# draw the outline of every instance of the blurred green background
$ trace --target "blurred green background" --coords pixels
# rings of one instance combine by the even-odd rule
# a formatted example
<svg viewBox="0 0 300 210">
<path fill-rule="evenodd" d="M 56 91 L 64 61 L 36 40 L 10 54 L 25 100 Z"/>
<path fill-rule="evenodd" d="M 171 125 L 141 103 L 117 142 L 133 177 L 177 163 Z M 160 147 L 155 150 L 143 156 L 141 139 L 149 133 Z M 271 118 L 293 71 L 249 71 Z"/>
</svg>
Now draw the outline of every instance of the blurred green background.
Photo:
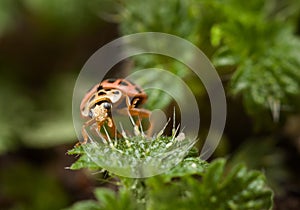
<svg viewBox="0 0 300 210">
<path fill-rule="evenodd" d="M 68 166 L 76 159 L 65 154 L 77 141 L 72 122 L 72 93 L 76 78 L 87 59 L 100 47 L 120 36 L 137 32 L 156 31 L 177 35 L 194 43 L 212 60 L 224 84 L 227 96 L 228 108 L 227 123 L 223 138 L 214 157 L 227 156 L 233 166 L 236 162 L 246 162 L 249 167 L 265 171 L 270 186 L 275 190 L 275 209 L 300 209 L 300 112 L 300 40 L 300 3 L 296 0 L 256 0 L 245 2 L 234 0 L 158 0 L 152 1 L 130 0 L 126 1 L 98 0 L 81 1 L 69 0 L 0 0 L 0 7 L 0 209 L 22 210 L 27 209 L 61 209 L 69 206 L 76 201 L 91 198 L 94 187 L 100 184 L 95 176 L 86 171 L 69 171 L 64 168 Z M 204 130 L 209 127 L 209 102 L 201 83 L 179 63 L 161 56 L 140 56 L 135 58 L 133 69 L 149 67 L 159 67 L 169 69 L 187 82 L 197 97 L 200 107 L 201 120 Z M 166 106 L 171 103 L 169 99 L 161 100 L 159 93 L 149 101 L 152 106 Z"/>
</svg>

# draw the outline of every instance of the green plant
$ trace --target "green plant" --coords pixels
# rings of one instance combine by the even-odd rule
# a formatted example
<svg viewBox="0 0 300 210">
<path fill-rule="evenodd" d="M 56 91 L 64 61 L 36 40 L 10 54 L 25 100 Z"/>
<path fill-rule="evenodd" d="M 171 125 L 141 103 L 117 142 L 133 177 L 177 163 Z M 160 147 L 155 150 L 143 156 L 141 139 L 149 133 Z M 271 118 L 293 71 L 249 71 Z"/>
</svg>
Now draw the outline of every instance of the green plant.
<svg viewBox="0 0 300 210">
<path fill-rule="evenodd" d="M 300 40 L 297 34 L 297 18 L 299 18 L 299 2 L 292 0 L 282 2 L 271 0 L 264 1 L 258 0 L 243 2 L 236 0 L 199 0 L 179 1 L 163 0 L 143 2 L 138 0 L 121 1 L 114 2 L 113 19 L 119 23 L 120 33 L 124 35 L 141 32 L 152 31 L 163 32 L 179 36 L 190 41 L 202 50 L 212 61 L 221 76 L 226 82 L 228 96 L 240 97 L 243 102 L 243 107 L 254 120 L 254 126 L 259 126 L 264 130 L 273 135 L 275 131 L 269 132 L 269 125 L 275 128 L 273 121 L 285 122 L 279 115 L 299 111 L 300 81 L 300 58 L 299 54 Z M 105 200 L 108 196 L 112 203 L 118 203 L 114 200 L 122 197 L 132 204 L 132 208 L 161 209 L 191 209 L 195 208 L 208 209 L 267 209 L 271 207 L 271 192 L 265 189 L 264 175 L 256 171 L 249 171 L 243 166 L 238 164 L 222 173 L 225 164 L 223 159 L 214 161 L 209 164 L 205 162 L 205 167 L 199 166 L 200 162 L 193 164 L 200 171 L 191 173 L 183 166 L 184 162 L 196 157 L 188 157 L 174 169 L 179 174 L 167 173 L 145 180 L 131 180 L 131 185 L 127 186 L 122 177 L 117 177 L 120 182 L 120 194 L 111 192 L 100 194 L 105 196 L 97 196 L 98 200 L 92 203 L 100 209 L 109 208 L 109 203 Z M 186 67 L 176 61 L 166 57 L 157 55 L 143 55 L 132 58 L 135 63 L 134 70 L 152 67 L 167 69 L 187 81 L 200 100 L 204 93 L 203 88 L 198 80 L 193 80 Z M 156 92 L 150 97 L 149 108 L 164 107 L 170 104 L 170 99 L 166 99 Z M 254 147 L 255 152 L 264 154 L 269 145 L 260 143 L 261 147 L 259 151 L 255 142 Z M 83 153 L 78 163 L 85 169 L 85 158 L 89 157 Z M 281 180 L 284 176 L 277 171 L 277 175 Z M 234 195 L 234 201 L 227 195 Z M 174 204 L 165 201 L 172 199 Z M 130 188 L 138 189 L 133 193 Z M 254 166 L 259 169 L 265 166 Z M 71 168 L 77 168 L 76 163 Z M 99 208 L 100 203 L 106 203 Z M 98 165 L 93 165 L 95 170 Z M 245 155 L 249 158 L 249 152 Z M 211 196 L 213 192 L 217 196 Z M 147 204 L 140 206 L 143 202 Z"/>
<path fill-rule="evenodd" d="M 97 188 L 95 191 L 96 200 L 91 200 L 79 202 L 67 209 L 71 210 L 82 209 L 84 210 L 101 209 L 186 209 L 226 210 L 229 209 L 250 209 L 254 210 L 269 209 L 272 207 L 272 201 L 273 193 L 267 186 L 263 173 L 256 171 L 248 171 L 244 165 L 239 164 L 230 169 L 225 168 L 226 159 L 217 159 L 211 163 L 201 160 L 197 155 L 197 151 L 194 147 L 179 164 L 166 172 L 156 176 L 145 178 L 129 178 L 117 175 L 108 170 L 110 180 L 118 180 L 114 182 L 118 187 L 118 191 L 116 192 L 106 188 Z M 67 153 L 71 155 L 80 155 L 80 158 L 69 168 L 73 170 L 88 168 L 92 170 L 106 170 L 106 167 L 101 167 L 93 161 L 90 154 L 86 152 L 86 147 L 92 147 L 97 150 L 96 146 L 92 144 L 88 144 L 73 148 Z M 127 153 L 128 156 L 135 156 L 140 158 L 141 160 L 147 158 L 147 153 L 145 157 L 145 148 L 142 143 L 137 144 L 137 139 L 142 142 L 146 141 L 140 136 L 127 138 L 127 143 L 119 139 L 118 148 L 113 147 L 116 152 Z M 164 148 L 166 139 L 161 137 L 154 140 L 159 148 Z M 135 147 L 134 152 L 128 152 L 128 142 Z M 113 164 L 113 157 L 102 157 L 100 158 L 105 158 Z M 99 151 L 91 155 L 99 155 L 103 152 Z M 156 146 L 149 149 L 155 150 Z M 149 152 L 148 157 L 152 156 Z M 109 145 L 106 146 L 111 149 Z"/>
<path fill-rule="evenodd" d="M 75 204 L 69 209 L 139 209 L 230 209 L 270 209 L 272 206 L 272 200 L 273 194 L 266 184 L 264 175 L 258 171 L 248 171 L 244 165 L 239 164 L 230 169 L 225 169 L 225 159 L 218 159 L 209 164 L 198 157 L 196 148 L 193 148 L 179 164 L 164 173 L 156 176 L 145 178 L 129 178 L 114 174 L 108 169 L 111 180 L 118 180 L 114 182 L 118 187 L 118 191 L 115 192 L 106 188 L 97 188 L 95 191 L 96 200 L 83 201 Z M 123 168 L 118 171 L 125 170 L 133 166 L 136 160 L 140 160 L 145 161 L 163 150 L 164 151 L 167 145 L 171 143 L 173 138 L 163 137 L 160 136 L 150 141 L 139 134 L 133 137 L 128 137 L 125 139 L 118 139 L 118 143 L 112 141 L 110 144 L 104 144 L 105 150 L 99 149 L 97 144 L 90 143 L 76 147 L 67 153 L 71 155 L 80 155 L 80 158 L 69 168 L 73 170 L 88 168 L 92 170 L 107 170 L 117 158 L 119 160 L 118 153 L 125 154 L 127 163 L 121 163 L 118 167 Z M 94 162 L 96 154 L 108 162 L 106 167 Z M 169 168 L 168 161 L 164 161 L 161 168 Z M 180 145 L 175 143 L 172 145 L 181 149 Z M 187 141 L 185 138 L 179 141 Z M 95 151 L 92 155 L 89 151 Z M 144 145 L 148 142 L 148 147 Z M 105 151 L 110 151 L 103 155 Z M 171 198 L 173 202 L 168 202 Z"/>
<path fill-rule="evenodd" d="M 190 41 L 204 51 L 207 56 L 211 58 L 221 76 L 229 78 L 228 87 L 228 93 L 233 96 L 241 96 L 246 110 L 256 121 L 256 125 L 263 127 L 272 120 L 279 121 L 281 110 L 296 111 L 298 106 L 295 102 L 300 94 L 300 73 L 299 69 L 300 63 L 299 55 L 300 39 L 295 35 L 296 23 L 295 19 L 299 13 L 299 4 L 292 0 L 280 3 L 275 0 L 262 1 L 258 0 L 243 2 L 236 0 L 213 1 L 205 0 L 173 1 L 169 0 L 165 1 L 161 0 L 148 2 L 142 2 L 138 0 L 121 1 L 119 8 L 120 30 L 122 34 L 128 34 L 149 31 L 156 31 L 168 33 L 179 36 Z M 185 79 L 191 79 L 185 67 L 170 59 L 160 56 L 136 56 L 135 60 L 138 68 L 155 67 L 162 67 L 169 69 L 177 75 Z M 191 85 L 203 89 L 195 80 Z M 272 115 L 267 111 L 271 109 Z M 198 92 L 203 95 L 203 90 Z M 143 8 L 147 8 L 146 14 Z"/>
</svg>

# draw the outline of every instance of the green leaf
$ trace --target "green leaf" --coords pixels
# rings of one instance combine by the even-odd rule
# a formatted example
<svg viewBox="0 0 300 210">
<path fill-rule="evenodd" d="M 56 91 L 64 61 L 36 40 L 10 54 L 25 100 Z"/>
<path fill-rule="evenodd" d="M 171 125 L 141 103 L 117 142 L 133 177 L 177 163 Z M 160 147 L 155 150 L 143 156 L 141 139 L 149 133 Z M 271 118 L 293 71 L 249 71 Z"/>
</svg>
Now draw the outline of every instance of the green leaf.
<svg viewBox="0 0 300 210">
<path fill-rule="evenodd" d="M 187 157 L 182 162 L 167 173 L 154 177 L 145 180 L 124 178 L 120 177 L 121 183 L 126 184 L 116 193 L 108 189 L 100 188 L 95 191 L 95 195 L 99 203 L 100 209 L 112 210 L 115 209 L 164 209 L 181 209 L 228 210 L 233 209 L 244 210 L 255 210 L 270 209 L 272 205 L 272 199 L 273 193 L 266 185 L 264 175 L 258 171 L 250 171 L 242 164 L 236 166 L 229 171 L 225 170 L 225 165 L 226 161 L 223 159 L 215 160 L 209 165 L 204 161 L 196 157 Z M 73 154 L 77 154 L 82 153 L 82 148 L 75 148 L 68 153 Z M 170 199 L 174 202 L 165 202 Z M 92 205 L 91 209 L 95 203 L 85 205 Z M 173 181 L 172 178 L 178 178 Z"/>
<path fill-rule="evenodd" d="M 67 152 L 68 155 L 80 155 L 85 154 L 85 152 L 82 146 L 80 145 L 76 146 L 74 146 L 73 149 L 72 149 L 68 151 Z"/>
<path fill-rule="evenodd" d="M 50 1 L 38 0 L 25 0 L 23 3 L 27 10 L 39 17 L 39 21 L 43 24 L 48 24 L 48 30 L 53 24 L 57 28 L 62 29 L 64 33 L 65 31 L 76 32 L 81 30 L 85 27 L 87 27 L 92 20 L 97 18 L 96 13 L 92 11 L 94 6 L 95 7 L 99 8 L 99 2 L 95 1 L 91 1 L 87 2 L 83 1 L 63 0 L 54 0 Z M 65 27 L 66 24 L 69 27 Z M 64 5 L 68 5 L 67 7 Z"/>
<path fill-rule="evenodd" d="M 22 93 L 22 87 L 18 83 L 14 82 L 10 82 L 11 80 L 1 76 L 0 81 L 0 94 L 3 99 L 4 100 L 0 100 L 0 154 L 16 149 L 20 144 L 22 140 L 23 135 L 28 129 L 31 122 L 34 111 L 34 105 L 32 100 L 27 95 Z M 19 105 L 22 104 L 22 106 Z"/>
<path fill-rule="evenodd" d="M 95 195 L 97 200 L 100 201 L 101 206 L 103 207 L 107 207 L 111 206 L 111 207 L 113 206 L 112 203 L 115 203 L 116 199 L 116 193 L 113 191 L 109 189 L 103 188 L 97 188 L 95 191 Z"/>
<path fill-rule="evenodd" d="M 70 207 L 63 210 L 101 210 L 101 209 L 98 203 L 94 201 L 90 200 L 86 200 L 88 201 L 84 201 L 78 202 L 74 204 Z"/>
<path fill-rule="evenodd" d="M 82 156 L 69 168 L 74 170 L 84 168 L 88 168 L 93 170 L 102 168 L 120 175 L 128 177 L 146 177 L 155 174 L 159 174 L 173 167 L 181 161 L 185 157 L 192 146 L 193 146 L 194 142 L 186 138 L 180 139 L 175 136 L 177 132 L 174 132 L 172 136 L 165 136 L 159 133 L 154 136 L 153 135 L 151 140 L 140 131 L 136 130 L 135 136 L 127 136 L 124 131 L 124 136 L 116 140 L 115 139 L 111 140 L 104 144 L 89 143 L 80 145 L 83 148 L 76 148 L 70 151 L 69 154 L 77 154 Z M 90 134 L 94 140 L 102 141 L 98 135 Z M 164 160 L 159 165 L 158 162 L 159 160 Z"/>
<path fill-rule="evenodd" d="M 198 157 L 190 157 L 186 158 L 175 167 L 173 168 L 169 171 L 162 175 L 164 182 L 168 182 L 171 181 L 172 178 L 185 177 L 183 176 L 194 175 L 203 175 L 205 170 L 208 166 L 208 164 L 207 162 L 202 160 Z"/>
<path fill-rule="evenodd" d="M 101 170 L 101 167 L 94 162 L 85 152 L 82 146 L 75 146 L 75 147 L 67 152 L 68 155 L 81 155 L 76 162 L 74 162 L 68 169 L 75 170 L 84 169 L 82 168 L 87 168 L 91 170 Z"/>
<path fill-rule="evenodd" d="M 85 168 L 87 168 L 91 170 L 101 170 L 101 167 L 97 165 L 94 161 L 90 159 L 91 158 L 87 156 L 89 155 L 82 155 L 78 160 L 69 167 L 69 169 L 73 170 L 77 170 Z"/>
<path fill-rule="evenodd" d="M 264 55 L 254 61 L 248 59 L 241 64 L 233 76 L 230 87 L 233 94 L 243 94 L 245 104 L 249 113 L 255 113 L 258 107 L 261 109 L 270 109 L 271 105 L 270 104 L 271 101 L 277 101 L 282 105 L 295 109 L 292 98 L 300 94 L 300 78 L 299 71 L 295 71 L 300 65 L 300 61 L 299 57 L 296 58 L 297 55 L 290 51 L 280 52 L 278 51 L 283 51 L 278 47 L 273 47 L 268 55 Z M 300 45 L 300 40 L 294 45 Z M 288 54 L 288 57 L 284 55 L 282 54 Z"/>
<path fill-rule="evenodd" d="M 131 192 L 123 188 L 119 189 L 118 193 L 106 188 L 97 188 L 95 191 L 95 196 L 97 200 L 95 201 L 90 200 L 78 202 L 69 208 L 65 209 L 66 210 L 128 210 L 126 209 L 135 210 L 139 210 L 143 209 L 142 205 L 137 202 L 134 198 Z"/>
<path fill-rule="evenodd" d="M 217 67 L 230 66 L 235 66 L 239 63 L 240 59 L 240 56 L 238 55 L 233 54 L 227 46 L 222 46 L 224 47 L 219 48 L 214 54 L 212 58 L 212 60 L 213 64 Z"/>
<path fill-rule="evenodd" d="M 150 187 L 149 196 L 150 200 L 149 209 L 187 209 L 218 210 L 230 210 L 234 209 L 243 210 L 254 210 L 271 209 L 272 205 L 272 192 L 266 185 L 264 175 L 258 171 L 248 171 L 245 166 L 241 165 L 236 166 L 228 172 L 225 172 L 225 159 L 220 159 L 212 162 L 208 167 L 201 180 L 189 175 L 184 176 L 178 181 L 174 181 L 165 185 L 159 184 L 159 179 L 150 180 L 148 183 Z M 171 198 L 173 202 L 163 202 Z"/>
<path fill-rule="evenodd" d="M 218 188 L 219 183 L 220 184 L 222 177 L 223 173 L 222 175 L 225 165 L 225 163 L 226 161 L 222 159 L 219 160 L 214 162 L 209 166 L 207 171 L 206 172 L 203 177 L 203 183 L 207 189 L 214 189 Z"/>
<path fill-rule="evenodd" d="M 216 47 L 220 45 L 222 37 L 222 32 L 221 28 L 217 25 L 216 25 L 212 27 L 211 30 L 211 42 L 214 47 Z"/>
</svg>

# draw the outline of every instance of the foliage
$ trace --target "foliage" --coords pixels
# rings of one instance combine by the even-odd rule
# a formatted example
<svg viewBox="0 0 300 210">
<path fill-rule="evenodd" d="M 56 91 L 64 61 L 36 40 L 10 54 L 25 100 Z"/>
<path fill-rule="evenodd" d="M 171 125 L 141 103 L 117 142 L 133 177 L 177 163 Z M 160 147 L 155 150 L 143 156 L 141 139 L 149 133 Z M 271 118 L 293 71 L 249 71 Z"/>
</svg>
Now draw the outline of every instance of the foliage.
<svg viewBox="0 0 300 210">
<path fill-rule="evenodd" d="M 236 70 L 233 75 L 230 85 L 231 92 L 235 95 L 239 94 L 243 95 L 245 105 L 250 114 L 258 116 L 262 110 L 269 107 L 273 113 L 274 120 L 278 120 L 278 113 L 281 105 L 289 107 L 293 109 L 295 97 L 299 95 L 300 73 L 298 69 L 300 65 L 299 53 L 297 50 L 300 46 L 300 39 L 294 35 L 290 24 L 284 24 L 273 14 L 275 18 L 270 18 L 264 8 L 263 2 L 257 1 L 256 5 L 252 5 L 253 1 L 246 6 L 247 9 L 240 16 L 233 12 L 238 11 L 242 7 L 232 0 L 234 6 L 229 6 L 221 5 L 224 16 L 223 20 L 215 24 L 212 28 L 212 40 L 219 40 L 212 44 L 219 46 L 214 56 L 214 64 L 221 66 L 236 66 Z M 279 108 L 274 111 L 276 104 Z"/>
<path fill-rule="evenodd" d="M 111 139 L 108 133 L 106 135 L 107 139 L 95 132 L 95 135 L 89 132 L 90 143 L 75 146 L 75 148 L 69 151 L 68 154 L 82 154 L 78 161 L 71 165 L 70 169 L 80 169 L 84 167 L 95 168 L 96 164 L 113 173 L 117 173 L 119 175 L 129 177 L 146 177 L 158 174 L 171 168 L 182 160 L 188 153 L 188 152 L 195 143 L 195 141 L 192 141 L 185 137 L 184 133 L 180 133 L 176 136 L 177 131 L 174 128 L 171 136 L 164 136 L 163 134 L 168 122 L 165 126 L 158 134 L 156 134 L 151 137 L 145 135 L 142 126 L 133 125 L 134 135 L 132 136 L 126 133 L 123 128 L 119 138 Z M 86 131 L 90 132 L 88 128 Z"/>
<path fill-rule="evenodd" d="M 0 95 L 6 100 L 0 100 L 0 112 L 1 116 L 0 121 L 0 153 L 16 149 L 21 142 L 32 147 L 47 147 L 67 142 L 73 141 L 75 136 L 71 119 L 70 103 L 72 96 L 72 89 L 71 76 L 60 76 L 63 78 L 56 79 L 65 81 L 64 83 L 60 82 L 57 84 L 51 86 L 51 88 L 43 90 L 44 94 L 40 98 L 36 98 L 35 102 L 28 94 L 23 94 L 25 90 L 21 91 L 22 87 L 21 85 L 13 85 L 1 79 Z M 44 100 L 46 104 L 42 107 L 49 107 L 46 109 L 40 107 L 37 114 L 37 104 Z M 57 94 L 56 89 L 58 89 L 65 92 L 65 95 Z M 49 98 L 51 98 L 51 105 L 49 105 Z"/>
<path fill-rule="evenodd" d="M 86 145 L 76 146 L 72 149 L 67 152 L 68 155 L 80 155 L 80 157 L 68 168 L 72 170 L 77 170 L 85 168 L 92 170 L 98 170 L 102 169 L 90 156 L 99 156 L 103 159 L 107 159 L 106 165 L 111 165 L 113 161 L 110 159 L 118 159 L 120 154 L 124 155 L 126 156 L 120 156 L 121 159 L 127 156 L 124 160 L 125 162 L 119 166 L 121 167 L 127 165 L 131 161 L 133 165 L 136 161 L 144 159 L 144 164 L 151 164 L 146 160 L 153 157 L 168 158 L 160 155 L 160 154 L 173 152 L 175 155 L 169 154 L 169 159 L 176 159 L 176 155 L 178 156 L 177 150 L 190 149 L 190 143 L 186 149 L 184 144 L 180 144 L 171 138 L 165 137 L 160 137 L 156 139 L 157 141 L 148 142 L 150 140 L 141 139 L 140 138 L 138 142 L 138 137 L 134 137 L 132 138 L 128 138 L 127 141 L 122 141 L 115 145 L 106 145 L 102 148 L 94 145 Z M 185 174 L 188 166 L 194 163 L 195 159 L 189 159 L 191 154 L 195 154 L 193 152 L 197 148 L 193 148 L 195 149 L 188 152 L 183 152 L 189 156 L 181 163 L 182 167 L 178 170 L 175 170 L 173 173 L 180 175 L 183 169 Z M 189 173 L 193 173 L 198 169 L 194 169 Z M 87 153 L 91 151 L 95 152 L 91 154 Z M 189 168 L 190 171 L 193 168 Z"/>
<path fill-rule="evenodd" d="M 140 32 L 162 32 L 167 33 L 181 37 L 193 42 L 193 43 L 197 43 L 199 37 L 197 24 L 198 20 L 196 17 L 198 13 L 197 8 L 197 3 L 193 0 L 184 1 L 176 0 L 166 0 L 150 1 L 146 3 L 148 12 L 144 13 L 145 3 L 137 0 L 123 1 L 122 4 L 123 10 L 119 11 L 120 21 L 120 26 L 119 26 L 121 33 L 125 35 Z M 139 55 L 134 57 L 135 67 L 133 71 L 146 68 L 158 68 L 165 69 L 173 73 L 177 76 L 183 78 L 187 78 L 189 75 L 189 70 L 185 65 L 173 59 L 160 55 Z M 147 94 L 149 94 L 149 99 L 146 105 L 152 109 L 162 109 L 169 105 L 172 99 L 169 95 L 163 93 L 158 90 L 153 90 Z M 144 77 L 147 78 L 147 82 L 151 82 L 155 87 L 159 86 L 160 80 L 152 77 L 151 71 Z M 198 83 L 197 88 L 193 89 L 201 93 L 203 88 Z M 183 91 L 178 90 L 179 97 L 184 97 Z M 163 80 L 167 87 L 169 83 L 172 84 L 172 81 Z M 139 83 L 143 85 L 143 80 L 141 77 Z M 157 5 L 163 5 L 158 8 Z M 164 20 L 162 21 L 156 21 L 158 20 Z"/>
<path fill-rule="evenodd" d="M 76 76 L 86 58 L 80 55 L 85 51 L 83 46 L 78 50 L 72 47 L 76 43 L 85 40 L 84 36 L 90 33 L 94 34 L 91 28 L 104 24 L 93 9 L 93 5 L 100 5 L 98 0 L 85 2 L 68 0 L 64 1 L 32 0 L 0 0 L 0 40 L 1 44 L 0 53 L 0 94 L 1 98 L 0 105 L 0 154 L 15 150 L 24 145 L 30 147 L 50 147 L 70 142 L 76 139 L 72 122 L 71 109 L 72 93 Z"/>
<path fill-rule="evenodd" d="M 166 186 L 160 184 L 160 181 L 151 179 L 149 181 L 149 187 L 151 188 L 149 209 L 221 209 L 270 209 L 272 202 L 272 193 L 265 185 L 265 177 L 259 172 L 246 170 L 245 166 L 241 165 L 236 166 L 225 175 L 224 172 L 225 159 L 219 159 L 211 163 L 203 175 L 201 181 L 191 176 L 183 176 L 179 182 L 172 182 Z M 173 198 L 171 203 L 165 202 L 161 202 Z"/>
<path fill-rule="evenodd" d="M 291 174 L 288 173 L 287 164 L 288 161 L 286 155 L 285 157 L 283 149 L 278 144 L 280 143 L 273 137 L 264 137 L 260 138 L 252 138 L 245 141 L 237 150 L 231 157 L 229 161 L 229 165 L 233 166 L 243 161 L 249 169 L 263 169 L 265 174 L 268 178 L 268 182 L 276 194 L 283 194 L 283 186 L 279 183 L 283 183 L 287 180 L 291 179 Z M 257 147 L 258 143 L 260 144 L 260 147 Z M 248 155 L 251 154 L 251 156 Z"/>
<path fill-rule="evenodd" d="M 158 31 L 173 34 L 189 40 L 200 48 L 211 58 L 221 74 L 232 74 L 228 89 L 233 96 L 242 95 L 245 107 L 250 114 L 259 121 L 266 121 L 269 117 L 259 118 L 262 114 L 269 116 L 266 110 L 271 109 L 274 121 L 278 121 L 281 108 L 292 110 L 296 108 L 294 102 L 300 94 L 300 75 L 299 70 L 300 64 L 299 53 L 300 41 L 298 37 L 294 35 L 294 11 L 299 7 L 295 0 L 280 4 L 274 0 L 263 1 L 259 0 L 243 2 L 236 0 L 214 1 L 203 0 L 175 1 L 156 1 L 142 2 L 138 0 L 123 1 L 123 8 L 120 12 L 120 29 L 123 34 L 151 31 Z M 150 56 L 139 56 L 135 58 L 138 68 L 161 66 L 172 71 L 183 78 L 187 78 L 187 70 L 184 66 L 178 65 L 176 61 L 159 56 Z M 148 12 L 144 13 L 145 6 Z"/>
<path fill-rule="evenodd" d="M 187 157 L 178 165 L 166 173 L 153 177 L 145 179 L 133 179 L 111 175 L 113 177 L 118 177 L 119 181 L 120 189 L 117 193 L 104 188 L 99 188 L 94 192 L 98 201 L 85 201 L 74 204 L 69 210 L 75 210 L 80 208 L 84 210 L 95 209 L 191 209 L 217 209 L 221 210 L 230 209 L 270 209 L 272 205 L 272 191 L 266 185 L 264 175 L 260 172 L 247 170 L 244 165 L 237 165 L 228 171 L 224 169 L 226 160 L 222 159 L 216 160 L 209 164 L 199 159 L 199 157 Z M 80 166 L 90 167 L 89 160 L 84 164 L 80 159 Z M 71 154 L 77 153 L 82 154 L 82 150 L 72 150 Z M 165 202 L 171 198 L 172 202 Z"/>
<path fill-rule="evenodd" d="M 111 190 L 103 188 L 99 188 L 95 190 L 95 195 L 98 201 L 87 201 L 79 202 L 75 204 L 71 207 L 64 210 L 117 210 L 115 209 L 122 210 L 128 210 L 126 209 L 134 210 L 138 210 L 142 209 L 142 205 L 137 203 L 136 201 L 130 192 L 123 189 L 119 189 L 121 190 L 117 194 Z"/>
<path fill-rule="evenodd" d="M 65 33 L 71 33 L 69 32 L 75 33 L 79 30 L 83 30 L 91 24 L 95 19 L 96 14 L 91 10 L 91 4 L 97 1 L 83 2 L 79 1 L 74 3 L 74 0 L 54 0 L 50 1 L 40 0 L 25 0 L 24 5 L 28 10 L 39 17 L 39 23 L 47 25 L 51 30 L 51 26 L 53 23 L 56 29 L 64 29 L 60 32 Z M 64 27 L 67 25 L 69 27 Z"/>
<path fill-rule="evenodd" d="M 73 142 L 75 137 L 74 127 L 72 121 L 72 114 L 70 106 L 71 106 L 73 86 L 74 86 L 74 75 L 67 74 L 65 75 L 61 75 L 56 78 L 52 79 L 49 85 L 43 90 L 44 92 L 39 100 L 42 102 L 42 107 L 47 107 L 47 109 L 40 110 L 40 114 L 34 116 L 32 120 L 40 123 L 32 123 L 32 126 L 25 131 L 23 131 L 23 140 L 26 145 L 33 147 L 38 147 L 42 148 L 69 142 Z M 57 94 L 57 90 L 58 90 L 65 94 Z M 47 101 L 51 98 L 51 104 Z"/>
<path fill-rule="evenodd" d="M 269 209 L 272 205 L 272 192 L 266 185 L 264 175 L 258 171 L 248 171 L 244 165 L 239 164 L 228 170 L 225 170 L 225 159 L 216 160 L 209 164 L 198 157 L 194 148 L 179 164 L 168 171 L 159 175 L 148 178 L 128 178 L 116 175 L 109 171 L 111 178 L 120 180 L 118 184 L 119 188 L 118 193 L 102 188 L 97 189 L 95 193 L 98 201 L 86 201 L 74 205 L 71 209 L 75 209 L 79 208 L 86 209 L 92 209 L 98 205 L 98 209 L 125 209 L 129 206 L 133 209 L 234 209 Z M 69 155 L 82 155 L 69 169 L 75 169 L 88 168 L 93 170 L 97 170 L 96 166 L 90 157 L 91 154 L 86 154 L 91 150 L 86 150 L 87 145 L 84 145 L 76 147 L 68 152 Z M 142 159 L 145 147 L 143 144 L 135 144 L 135 154 L 128 154 Z M 153 140 L 161 143 L 157 145 L 164 145 L 166 139 L 159 137 Z M 137 138 L 143 138 L 140 134 L 133 138 L 127 137 L 128 142 L 135 142 Z M 118 150 L 126 152 L 129 148 L 120 146 Z M 99 165 L 98 170 L 106 169 L 104 165 Z M 164 202 L 172 198 L 174 202 Z M 156 147 L 149 147 L 150 150 L 156 150 Z M 112 161 L 110 157 L 102 157 Z M 96 146 L 93 144 L 89 143 L 92 148 Z"/>
<path fill-rule="evenodd" d="M 7 150 L 11 150 L 18 146 L 18 142 L 12 140 L 17 136 L 22 135 L 23 131 L 15 128 L 23 128 L 23 129 L 27 128 L 30 121 L 33 110 L 33 105 L 29 98 L 23 95 L 18 91 L 19 87 L 16 85 L 9 84 L 9 83 L 1 78 L 1 82 L 2 88 L 0 88 L 0 94 L 5 100 L 0 100 L 0 116 L 1 114 L 0 123 L 0 154 Z M 23 104 L 22 108 L 19 104 Z"/>
</svg>

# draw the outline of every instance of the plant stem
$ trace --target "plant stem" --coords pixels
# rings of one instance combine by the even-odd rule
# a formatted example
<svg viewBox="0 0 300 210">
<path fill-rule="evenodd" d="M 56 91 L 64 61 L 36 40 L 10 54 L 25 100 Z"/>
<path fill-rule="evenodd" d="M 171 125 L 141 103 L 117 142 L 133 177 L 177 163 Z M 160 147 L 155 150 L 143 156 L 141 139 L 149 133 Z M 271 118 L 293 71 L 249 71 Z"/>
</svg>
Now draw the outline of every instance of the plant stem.
<svg viewBox="0 0 300 210">
<path fill-rule="evenodd" d="M 130 178 L 120 177 L 120 180 L 124 187 L 131 192 L 132 195 L 141 206 L 143 206 L 143 209 L 146 209 L 147 192 L 147 188 L 145 182 L 145 178 Z"/>
</svg>

